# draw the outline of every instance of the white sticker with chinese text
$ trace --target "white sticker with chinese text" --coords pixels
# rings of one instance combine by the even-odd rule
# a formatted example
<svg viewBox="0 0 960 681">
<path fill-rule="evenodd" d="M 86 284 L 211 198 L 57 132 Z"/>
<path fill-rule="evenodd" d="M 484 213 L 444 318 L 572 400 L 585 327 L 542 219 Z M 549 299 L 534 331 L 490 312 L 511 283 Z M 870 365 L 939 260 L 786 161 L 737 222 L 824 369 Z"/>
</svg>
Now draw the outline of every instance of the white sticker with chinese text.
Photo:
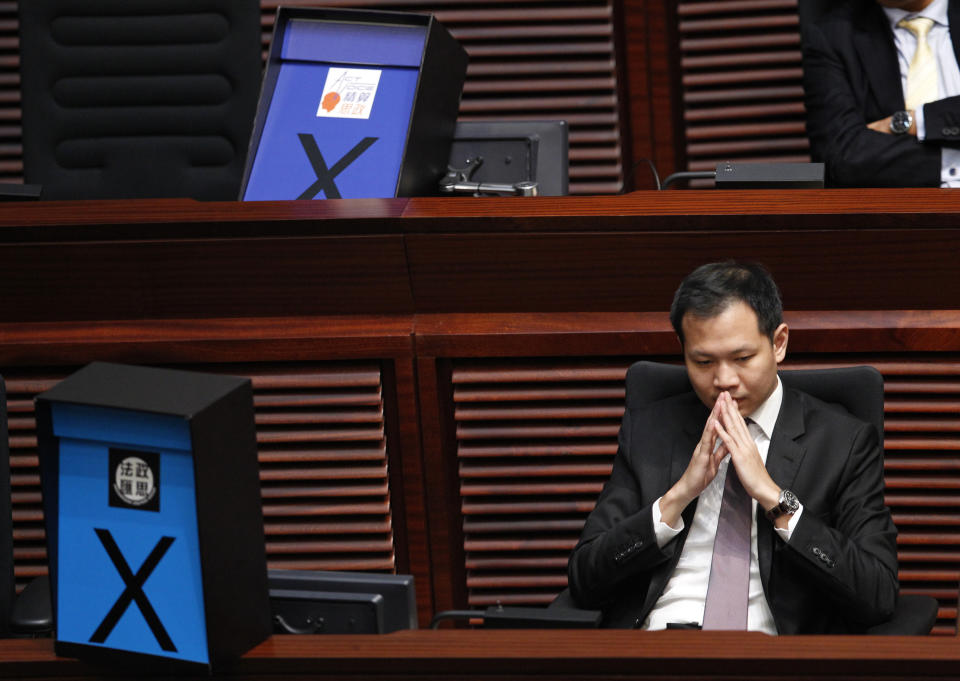
<svg viewBox="0 0 960 681">
<path fill-rule="evenodd" d="M 381 74 L 380 70 L 331 67 L 328 73 L 316 117 L 327 117 L 369 119 Z"/>
</svg>

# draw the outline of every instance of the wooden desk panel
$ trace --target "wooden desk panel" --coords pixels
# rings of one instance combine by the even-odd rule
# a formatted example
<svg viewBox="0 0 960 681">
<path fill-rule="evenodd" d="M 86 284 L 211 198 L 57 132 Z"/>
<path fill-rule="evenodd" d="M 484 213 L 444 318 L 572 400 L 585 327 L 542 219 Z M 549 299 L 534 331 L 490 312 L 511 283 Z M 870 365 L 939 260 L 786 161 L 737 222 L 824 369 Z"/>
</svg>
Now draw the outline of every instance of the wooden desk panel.
<svg viewBox="0 0 960 681">
<path fill-rule="evenodd" d="M 731 258 L 764 262 L 776 279 L 787 306 L 796 309 L 927 309 L 960 307 L 960 287 L 951 284 L 956 275 L 956 262 L 946 254 L 960 247 L 960 229 L 930 230 L 785 230 L 754 232 L 740 230 L 607 232 L 602 218 L 598 218 L 593 233 L 560 232 L 468 234 L 410 234 L 405 237 L 414 296 L 418 312 L 652 311 L 666 308 L 681 277 L 702 263 Z"/>
<path fill-rule="evenodd" d="M 924 637 L 769 637 L 759 633 L 598 631 L 485 630 L 420 631 L 377 636 L 273 636 L 222 672 L 227 678 L 325 680 L 344 679 L 383 680 L 442 679 L 446 680 L 553 679 L 619 679 L 747 679 L 779 681 L 783 679 L 895 679 L 960 678 L 960 649 L 953 640 Z M 0 677 L 27 679 L 84 679 L 115 675 L 109 671 L 82 662 L 54 657 L 51 640 L 0 640 Z"/>
<path fill-rule="evenodd" d="M 353 314 L 499 312 L 649 311 L 664 309 L 680 276 L 704 261 L 732 256 L 766 262 L 783 290 L 788 307 L 795 309 L 917 309 L 960 308 L 960 288 L 955 285 L 955 253 L 960 242 L 960 204 L 949 190 L 645 192 L 604 198 L 474 199 L 429 198 L 316 202 L 206 203 L 179 200 L 10 203 L 0 215 L 0 290 L 16 292 L 0 299 L 0 319 L 11 321 L 141 319 L 217 316 L 297 316 Z"/>
<path fill-rule="evenodd" d="M 154 319 L 217 316 L 309 316 L 315 314 L 352 314 L 358 312 L 392 314 L 412 312 L 403 241 L 401 236 L 359 237 L 264 237 L 258 238 L 150 240 L 0 244 L 0 289 L 7 292 L 0 303 L 0 318 L 9 321 L 127 319 Z"/>
</svg>

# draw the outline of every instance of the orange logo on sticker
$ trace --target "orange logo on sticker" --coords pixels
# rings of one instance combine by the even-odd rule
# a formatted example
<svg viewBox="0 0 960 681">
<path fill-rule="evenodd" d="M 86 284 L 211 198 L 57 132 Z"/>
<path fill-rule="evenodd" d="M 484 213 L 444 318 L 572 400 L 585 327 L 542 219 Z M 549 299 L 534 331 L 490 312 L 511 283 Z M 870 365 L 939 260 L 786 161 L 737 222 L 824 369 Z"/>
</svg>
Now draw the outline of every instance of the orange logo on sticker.
<svg viewBox="0 0 960 681">
<path fill-rule="evenodd" d="M 321 107 L 328 112 L 330 112 L 334 109 L 341 99 L 340 95 L 336 92 L 331 91 L 323 97 Z"/>
</svg>

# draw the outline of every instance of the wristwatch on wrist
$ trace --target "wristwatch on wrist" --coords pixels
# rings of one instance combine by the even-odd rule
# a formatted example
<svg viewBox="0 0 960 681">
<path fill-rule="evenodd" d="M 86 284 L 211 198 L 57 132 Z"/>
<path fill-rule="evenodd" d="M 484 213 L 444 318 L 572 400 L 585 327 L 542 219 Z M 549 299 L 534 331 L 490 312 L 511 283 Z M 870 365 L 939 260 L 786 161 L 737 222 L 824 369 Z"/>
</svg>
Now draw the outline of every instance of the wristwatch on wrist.
<svg viewBox="0 0 960 681">
<path fill-rule="evenodd" d="M 891 116 L 890 129 L 891 133 L 899 135 L 907 133 L 913 124 L 913 114 L 909 111 L 898 111 Z"/>
<path fill-rule="evenodd" d="M 769 520 L 773 521 L 783 515 L 790 515 L 796 512 L 799 508 L 799 501 L 797 497 L 792 491 L 784 489 L 780 494 L 778 504 L 766 511 L 766 516 Z"/>
</svg>

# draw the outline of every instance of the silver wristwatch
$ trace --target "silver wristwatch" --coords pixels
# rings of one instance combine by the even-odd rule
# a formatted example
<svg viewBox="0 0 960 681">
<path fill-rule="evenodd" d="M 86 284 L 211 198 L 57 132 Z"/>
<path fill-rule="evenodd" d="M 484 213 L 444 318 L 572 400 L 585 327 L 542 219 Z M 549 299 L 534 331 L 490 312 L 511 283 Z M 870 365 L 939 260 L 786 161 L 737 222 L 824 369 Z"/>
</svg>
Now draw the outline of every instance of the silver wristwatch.
<svg viewBox="0 0 960 681">
<path fill-rule="evenodd" d="M 899 135 L 907 133 L 913 124 L 913 116 L 910 111 L 898 111 L 891 116 L 890 129 L 891 133 Z"/>
<path fill-rule="evenodd" d="M 797 497 L 792 491 L 784 489 L 780 494 L 778 504 L 766 512 L 766 516 L 769 520 L 773 521 L 783 515 L 789 515 L 795 513 L 799 507 L 799 501 Z"/>
</svg>

